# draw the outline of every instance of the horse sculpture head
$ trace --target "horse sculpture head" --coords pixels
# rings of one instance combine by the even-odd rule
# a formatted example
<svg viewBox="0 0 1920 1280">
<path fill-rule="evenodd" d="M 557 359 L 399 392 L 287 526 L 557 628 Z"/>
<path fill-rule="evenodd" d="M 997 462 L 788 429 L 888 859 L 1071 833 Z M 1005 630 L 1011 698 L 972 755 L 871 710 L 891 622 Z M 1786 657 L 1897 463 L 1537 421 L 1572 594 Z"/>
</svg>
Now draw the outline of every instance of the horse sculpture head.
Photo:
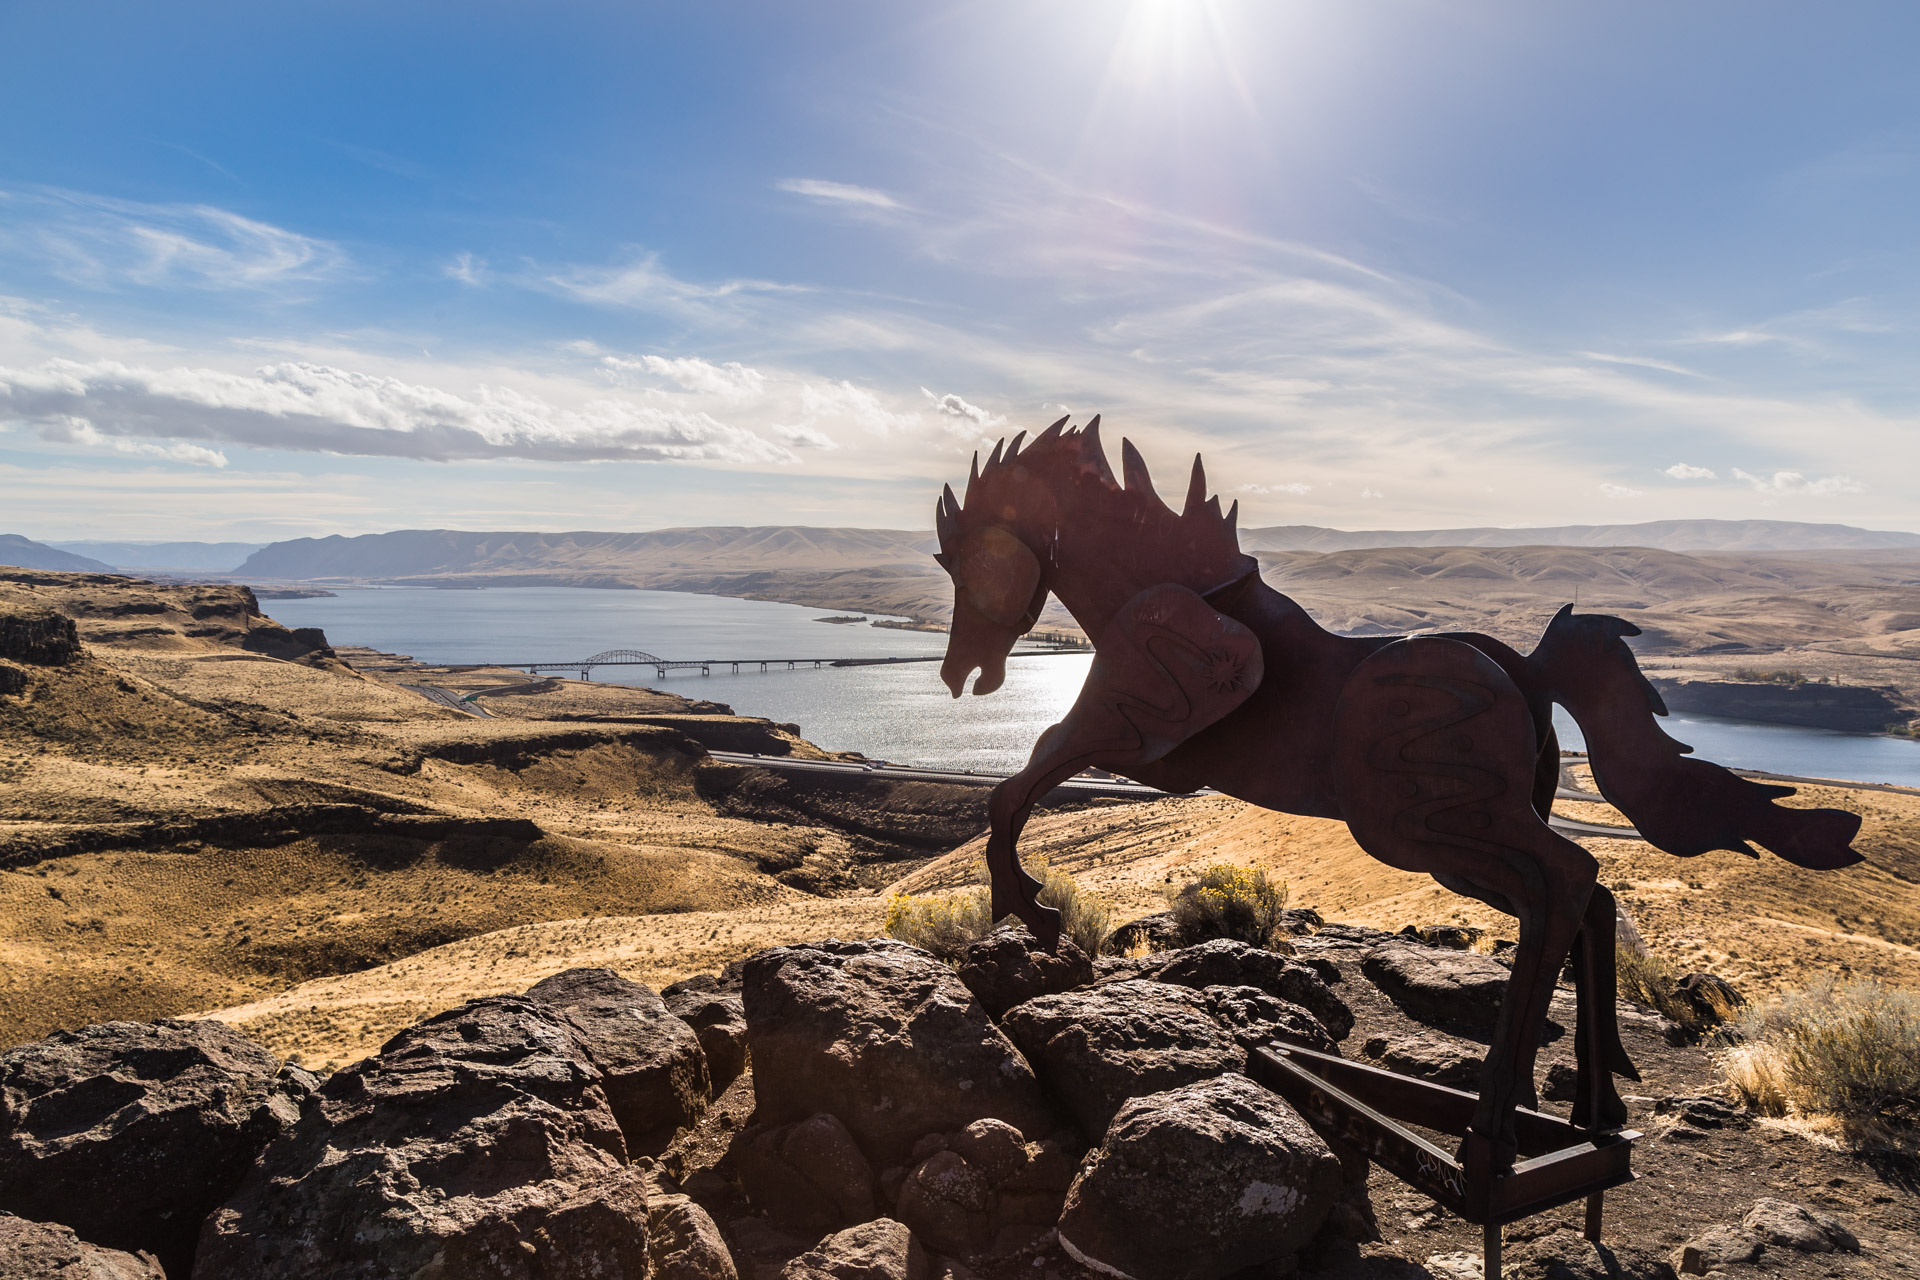
<svg viewBox="0 0 1920 1280">
<path fill-rule="evenodd" d="M 1237 505 L 1223 513 L 1218 498 L 1208 496 L 1202 463 L 1196 455 L 1183 510 L 1177 513 L 1156 496 L 1145 462 L 1130 442 L 1122 441 L 1123 484 L 1108 465 L 1096 416 L 1083 428 L 1068 428 L 1064 417 L 1024 446 L 1025 432 L 997 444 L 983 466 L 976 455 L 963 502 L 946 486 L 935 510 L 940 562 L 954 582 L 953 620 L 941 678 L 957 698 L 976 669 L 975 694 L 991 693 L 1004 683 L 1007 658 L 1018 639 L 1034 626 L 1051 590 L 1097 644 L 1106 621 L 1138 591 L 1170 582 L 1204 593 L 1253 577 L 1258 565 L 1239 551 L 1236 530 Z"/>
<path fill-rule="evenodd" d="M 973 692 L 980 696 L 997 690 L 1005 680 L 1007 658 L 1017 640 L 1032 628 L 1048 595 L 1047 574 L 1040 558 L 1021 536 L 1023 504 L 1009 492 L 987 497 L 985 488 L 1008 489 L 1003 469 L 1018 457 L 1024 432 L 1005 450 L 997 443 L 987 463 L 985 482 L 976 453 L 965 506 L 946 485 L 936 508 L 936 528 L 941 549 L 935 558 L 952 578 L 955 592 L 947 650 L 941 671 L 943 681 L 956 699 L 964 690 L 969 675 L 978 670 Z M 1054 436 L 1065 422 L 1064 418 L 1047 433 Z"/>
</svg>

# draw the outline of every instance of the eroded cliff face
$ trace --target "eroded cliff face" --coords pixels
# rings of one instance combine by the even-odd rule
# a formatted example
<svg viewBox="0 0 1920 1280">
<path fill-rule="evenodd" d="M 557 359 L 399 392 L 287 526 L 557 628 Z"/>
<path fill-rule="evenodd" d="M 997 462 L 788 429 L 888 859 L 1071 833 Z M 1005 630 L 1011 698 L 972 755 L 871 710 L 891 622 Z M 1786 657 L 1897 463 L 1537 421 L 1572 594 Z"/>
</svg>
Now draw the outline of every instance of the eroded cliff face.
<svg viewBox="0 0 1920 1280">
<path fill-rule="evenodd" d="M 1791 684 L 1780 683 L 1654 678 L 1653 682 L 1670 710 L 1736 719 L 1873 734 L 1908 721 L 1913 714 L 1884 689 L 1861 686 L 1826 684 L 1809 681 Z"/>
</svg>

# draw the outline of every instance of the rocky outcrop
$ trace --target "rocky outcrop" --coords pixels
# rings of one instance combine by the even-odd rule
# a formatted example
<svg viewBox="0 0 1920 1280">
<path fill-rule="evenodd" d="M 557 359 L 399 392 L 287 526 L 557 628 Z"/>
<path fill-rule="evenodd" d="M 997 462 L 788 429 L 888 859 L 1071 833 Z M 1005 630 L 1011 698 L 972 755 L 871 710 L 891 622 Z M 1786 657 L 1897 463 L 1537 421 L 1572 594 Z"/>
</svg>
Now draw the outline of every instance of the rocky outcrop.
<svg viewBox="0 0 1920 1280">
<path fill-rule="evenodd" d="M 56 1034 L 0 1056 L 0 1209 L 34 1220 L 64 1223 L 95 1244 L 129 1252 L 149 1251 L 175 1276 L 185 1276 L 192 1262 L 200 1221 L 233 1191 L 267 1142 L 300 1119 L 302 1102 L 316 1082 L 296 1067 L 286 1071 L 269 1052 L 220 1022 L 163 1020 L 155 1023 L 113 1022 Z"/>
<path fill-rule="evenodd" d="M 1202 990 L 1209 1013 L 1230 1033 L 1241 1048 L 1248 1051 L 1277 1041 L 1337 1055 L 1338 1048 L 1320 1021 L 1304 1009 L 1276 998 L 1264 991 L 1251 987 L 1212 986 Z"/>
<path fill-rule="evenodd" d="M 705 1057 L 713 1096 L 719 1097 L 747 1067 L 747 1031 L 742 998 L 737 991 L 722 991 L 716 983 L 712 986 L 670 988 L 662 992 L 668 1011 L 692 1027 Z M 701 975 L 710 983 L 715 983 L 710 975 Z"/>
<path fill-rule="evenodd" d="M 1507 967 L 1489 956 L 1434 947 L 1397 939 L 1375 947 L 1362 962 L 1363 973 L 1415 1020 L 1489 1028 L 1495 1023 L 1510 975 Z"/>
<path fill-rule="evenodd" d="M 923 951 L 891 940 L 831 941 L 761 951 L 747 962 L 743 981 L 750 1057 L 763 1068 L 755 1072 L 756 1115 L 765 1123 L 782 1124 L 826 1111 L 842 1121 L 875 1167 L 903 1164 L 916 1142 L 927 1133 L 955 1131 L 980 1118 L 1001 1118 L 1024 1132 L 1048 1132 L 1054 1123 L 1033 1071 L 952 970 Z"/>
<path fill-rule="evenodd" d="M 268 1147 L 236 1193 L 205 1222 L 195 1280 L 300 1280 L 311 1277 L 393 1280 L 526 1280 L 529 1255 L 541 1258 L 540 1280 L 596 1280 L 607 1275 L 647 1275 L 647 1189 L 639 1169 L 627 1165 L 625 1144 L 594 1066 L 562 1009 L 527 997 L 501 996 L 477 1000 L 399 1033 L 379 1054 L 332 1075 L 294 1127 Z"/>
<path fill-rule="evenodd" d="M 1097 1140 L 1126 1100 L 1242 1068 L 1247 1053 L 1213 1015 L 1204 992 L 1153 981 L 1123 981 L 1037 998 L 1013 1008 L 1004 1023 L 1017 1046 L 1088 1138 Z"/>
<path fill-rule="evenodd" d="M 1215 1280 L 1245 1268 L 1290 1259 L 1320 1228 L 1342 1187 L 1341 1161 L 1280 1098 L 1239 1075 L 1226 1075 L 1132 1100 L 1116 1115 L 1101 1144 L 1073 1184 L 1059 1226 L 1061 1244 L 1074 1258 L 1099 1271 L 1161 1280 Z"/>
<path fill-rule="evenodd" d="M 1177 948 L 1181 943 L 1180 927 L 1169 910 L 1137 918 L 1114 929 L 1102 943 L 1101 950 L 1106 956 L 1129 957 L 1137 953 L 1146 954 Z"/>
<path fill-rule="evenodd" d="M 655 1195 L 649 1203 L 647 1224 L 648 1250 L 651 1268 L 646 1280 L 738 1280 L 738 1274 L 722 1235 L 706 1211 L 684 1194 Z"/>
<path fill-rule="evenodd" d="M 33 1222 L 0 1211 L 0 1275 L 10 1280 L 168 1280 L 151 1253 L 134 1254 L 98 1246 L 80 1239 L 70 1228 L 56 1224 Z"/>
<path fill-rule="evenodd" d="M 1362 1052 L 1381 1066 L 1397 1073 L 1472 1092 L 1477 1090 L 1486 1050 L 1481 1047 L 1436 1033 L 1423 1035 L 1371 1036 L 1363 1045 Z M 1572 1099 L 1569 1082 L 1566 1100 Z"/>
<path fill-rule="evenodd" d="M 704 1110 L 712 1095 L 704 1052 L 693 1029 L 669 1011 L 663 1000 L 651 989 L 606 969 L 571 969 L 548 978 L 529 989 L 527 996 L 558 1011 L 572 1030 L 577 1044 L 603 1076 L 601 1085 L 631 1153 L 653 1155 L 664 1149 L 679 1128 L 692 1124 Z"/>
<path fill-rule="evenodd" d="M 874 1171 L 845 1126 L 833 1115 L 822 1113 L 799 1122 L 773 1127 L 757 1126 L 742 1133 L 731 1145 L 730 1155 L 742 1188 L 749 1201 L 782 1226 L 812 1232 L 830 1231 L 872 1219 L 876 1212 Z"/>
<path fill-rule="evenodd" d="M 1320 973 L 1285 955 L 1228 939 L 1215 939 L 1198 945 L 1103 966 L 1101 981 L 1150 980 L 1196 988 L 1216 986 L 1252 986 L 1282 1001 L 1305 1008 L 1320 1020 L 1334 1040 L 1343 1040 L 1351 1031 L 1354 1016 L 1343 1000 L 1331 990 Z"/>
<path fill-rule="evenodd" d="M 1785 683 L 1673 679 L 1654 676 L 1651 681 L 1671 710 L 1734 719 L 1804 726 L 1859 733 L 1877 733 L 1910 717 L 1887 691 L 1878 688 L 1824 684 L 1812 681 Z"/>
<path fill-rule="evenodd" d="M 1078 1165 L 1080 1145 L 1067 1134 L 1029 1143 L 1019 1131 L 999 1120 L 979 1120 L 955 1135 L 932 1135 L 921 1145 L 920 1159 L 906 1175 L 896 1196 L 897 1214 L 929 1248 L 941 1253 L 966 1257 L 1003 1256 L 1030 1244 L 1056 1223 Z"/>
<path fill-rule="evenodd" d="M 905 1224 L 883 1217 L 827 1237 L 809 1251 L 794 1259 L 780 1273 L 781 1280 L 932 1280 L 926 1251 Z"/>
<path fill-rule="evenodd" d="M 1681 1274 L 1700 1276 L 1721 1270 L 1730 1264 L 1754 1262 L 1766 1248 L 1764 1242 L 1755 1234 L 1741 1227 L 1718 1225 L 1710 1228 L 1674 1252 L 1672 1264 Z"/>
<path fill-rule="evenodd" d="M 1772 1198 L 1761 1198 L 1743 1218 L 1741 1226 L 1769 1245 L 1788 1248 L 1807 1253 L 1860 1252 L 1858 1238 L 1833 1216 L 1800 1204 Z"/>
<path fill-rule="evenodd" d="M 74 618 L 52 609 L 30 608 L 0 611 L 0 658 L 43 666 L 66 665 L 82 656 L 83 652 Z"/>
<path fill-rule="evenodd" d="M 993 1019 L 999 1021 L 1008 1009 L 1035 997 L 1067 991 L 1094 981 L 1093 961 L 1069 938 L 1062 938 L 1055 953 L 1042 948 L 1023 926 L 996 931 L 965 949 L 957 973 Z"/>
</svg>

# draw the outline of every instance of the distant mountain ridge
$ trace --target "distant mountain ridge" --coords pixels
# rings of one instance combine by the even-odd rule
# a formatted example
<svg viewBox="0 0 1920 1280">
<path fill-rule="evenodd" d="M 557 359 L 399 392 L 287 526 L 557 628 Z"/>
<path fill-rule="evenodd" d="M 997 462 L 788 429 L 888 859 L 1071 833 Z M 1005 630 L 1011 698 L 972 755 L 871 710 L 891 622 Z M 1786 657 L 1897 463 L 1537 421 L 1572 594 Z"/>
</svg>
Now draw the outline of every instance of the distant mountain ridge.
<svg viewBox="0 0 1920 1280">
<path fill-rule="evenodd" d="M 267 579 L 387 580 L 472 575 L 583 574 L 666 574 L 688 572 L 812 571 L 830 572 L 886 566 L 932 571 L 933 534 L 924 531 L 790 526 L 684 527 L 646 532 L 555 532 L 415 530 L 282 541 L 258 550 L 232 571 L 239 576 Z M 1489 527 L 1454 529 L 1345 531 L 1313 526 L 1278 526 L 1242 530 L 1242 547 L 1250 552 L 1335 552 L 1396 547 L 1633 546 L 1680 552 L 1753 552 L 1920 549 L 1920 534 L 1788 521 L 1675 520 L 1628 524 L 1506 529 Z"/>
<path fill-rule="evenodd" d="M 266 545 L 255 542 L 231 542 L 179 541 L 147 542 L 81 540 L 53 542 L 45 544 L 69 553 L 98 560 L 125 572 L 216 573 L 232 573 L 249 555 Z"/>
<path fill-rule="evenodd" d="M 381 579 L 500 573 L 655 573 L 685 570 L 849 569 L 881 565 L 926 564 L 934 545 L 931 533 L 891 530 L 776 526 L 671 529 L 636 533 L 582 532 L 557 533 L 406 530 L 380 534 L 299 539 L 271 544 L 248 558 L 235 572 L 243 576 L 282 579 Z"/>
<path fill-rule="evenodd" d="M 1446 529 L 1345 531 L 1313 526 L 1277 526 L 1242 530 L 1241 541 L 1244 550 L 1332 552 L 1395 547 L 1632 546 L 1687 552 L 1920 549 L 1920 534 L 1869 530 L 1851 526 L 1790 521 L 1694 519 L 1623 524 L 1522 528 L 1487 527 Z"/>
<path fill-rule="evenodd" d="M 114 572 L 111 565 L 14 534 L 0 534 L 0 564 L 29 569 L 71 572 Z"/>
</svg>

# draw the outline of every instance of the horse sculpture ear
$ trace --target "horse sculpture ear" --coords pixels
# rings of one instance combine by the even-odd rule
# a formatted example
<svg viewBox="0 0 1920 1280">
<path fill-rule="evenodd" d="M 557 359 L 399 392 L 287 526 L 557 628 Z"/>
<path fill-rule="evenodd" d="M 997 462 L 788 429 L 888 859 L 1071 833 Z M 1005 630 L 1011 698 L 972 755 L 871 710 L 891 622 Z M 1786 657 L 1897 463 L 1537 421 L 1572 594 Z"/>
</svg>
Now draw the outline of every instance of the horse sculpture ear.
<svg viewBox="0 0 1920 1280">
<path fill-rule="evenodd" d="M 1028 611 L 1040 583 L 1042 571 L 1038 558 L 1016 536 L 1001 526 L 992 526 L 968 535 L 958 552 L 957 577 L 968 600 L 978 612 L 998 626 L 1023 629 L 1029 622 Z"/>
</svg>

